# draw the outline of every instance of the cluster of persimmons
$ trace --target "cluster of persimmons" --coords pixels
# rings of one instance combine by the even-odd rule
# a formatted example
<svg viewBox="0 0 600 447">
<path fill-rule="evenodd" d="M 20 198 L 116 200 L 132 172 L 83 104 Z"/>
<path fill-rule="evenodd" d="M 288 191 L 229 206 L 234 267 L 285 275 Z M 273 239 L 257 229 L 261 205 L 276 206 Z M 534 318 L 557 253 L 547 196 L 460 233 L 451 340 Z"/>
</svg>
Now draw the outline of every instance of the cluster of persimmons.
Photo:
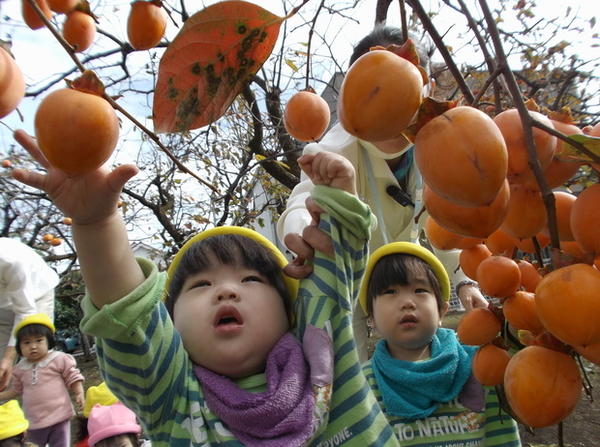
<svg viewBox="0 0 600 447">
<path fill-rule="evenodd" d="M 582 391 L 582 379 L 574 355 L 578 354 L 600 365 L 600 183 L 589 186 L 577 196 L 565 191 L 553 191 L 562 265 L 555 269 L 518 258 L 526 254 L 532 257 L 550 243 L 546 207 L 534 173 L 530 167 L 523 126 L 517 108 L 505 110 L 492 118 L 474 107 L 459 106 L 450 108 L 417 128 L 414 137 L 416 162 L 424 180 L 423 202 L 427 211 L 425 230 L 432 245 L 440 249 L 461 249 L 460 266 L 466 275 L 476 281 L 485 294 L 499 299 L 501 304 L 473 310 L 464 315 L 456 331 L 462 343 L 480 346 L 474 361 L 474 373 L 480 382 L 489 386 L 502 385 L 513 414 L 522 422 L 532 427 L 548 426 L 563 420 L 576 406 Z M 346 131 L 364 140 L 375 142 L 394 139 L 415 120 L 422 101 L 423 74 L 413 64 L 389 51 L 377 48 L 359 58 L 350 68 L 343 82 L 338 103 L 338 117 Z M 327 104 L 313 92 L 303 91 L 292 97 L 286 108 L 285 123 L 289 134 L 303 142 L 319 139 L 329 124 Z M 566 156 L 567 143 L 543 130 L 532 128 L 536 157 L 550 189 L 558 188 L 575 175 L 584 162 Z M 568 136 L 584 133 L 563 114 L 551 118 L 536 110 L 528 110 L 532 118 Z M 507 330 L 516 342 L 509 351 L 506 340 Z M 600 137 L 600 124 L 585 132 Z"/>
<path fill-rule="evenodd" d="M 106 161 L 116 146 L 119 133 L 119 122 L 112 106 L 104 95 L 104 88 L 93 72 L 86 72 L 67 88 L 54 91 L 44 98 L 37 109 L 35 117 L 35 131 L 41 150 L 52 165 L 74 175 L 96 168 Z M 85 51 L 93 44 L 96 34 L 95 18 L 87 2 L 76 0 L 35 0 L 37 7 L 48 20 L 55 14 L 66 14 L 62 24 L 62 36 L 72 47 L 75 52 Z M 145 50 L 155 47 L 163 37 L 166 27 L 167 16 L 160 0 L 138 0 L 131 3 L 127 25 L 127 34 L 130 45 L 137 50 Z M 0 48 L 0 118 L 9 114 L 17 107 L 25 93 L 25 84 L 22 73 L 7 49 Z M 32 29 L 39 29 L 47 25 L 29 0 L 22 0 L 23 20 Z"/>
</svg>

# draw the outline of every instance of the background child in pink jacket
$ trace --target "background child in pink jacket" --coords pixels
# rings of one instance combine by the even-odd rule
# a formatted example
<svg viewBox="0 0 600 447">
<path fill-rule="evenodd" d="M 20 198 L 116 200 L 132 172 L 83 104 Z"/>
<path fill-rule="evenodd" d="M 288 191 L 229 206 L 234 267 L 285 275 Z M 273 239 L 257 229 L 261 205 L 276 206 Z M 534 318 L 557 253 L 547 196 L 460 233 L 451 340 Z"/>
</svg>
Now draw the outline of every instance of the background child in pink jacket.
<svg viewBox="0 0 600 447">
<path fill-rule="evenodd" d="M 78 408 L 83 409 L 84 402 L 83 377 L 76 365 L 75 359 L 70 355 L 53 350 L 55 327 L 48 316 L 42 313 L 25 317 L 15 329 L 17 354 L 22 357 L 13 371 L 13 379 L 10 389 L 0 393 L 0 401 L 12 399 L 22 394 L 23 409 L 29 422 L 28 440 L 41 446 L 48 444 L 54 447 L 70 447 L 70 418 L 75 414 L 68 390 L 73 392 Z"/>
</svg>

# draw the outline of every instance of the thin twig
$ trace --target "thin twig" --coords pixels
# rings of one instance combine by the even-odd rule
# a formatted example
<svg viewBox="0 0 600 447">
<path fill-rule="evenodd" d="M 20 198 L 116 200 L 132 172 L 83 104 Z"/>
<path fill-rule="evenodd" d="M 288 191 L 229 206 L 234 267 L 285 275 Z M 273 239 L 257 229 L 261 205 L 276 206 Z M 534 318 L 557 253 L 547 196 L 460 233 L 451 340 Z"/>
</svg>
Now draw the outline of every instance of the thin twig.
<svg viewBox="0 0 600 447">
<path fill-rule="evenodd" d="M 149 138 L 157 144 L 157 145 L 172 161 L 181 171 L 190 175 L 217 194 L 218 189 L 213 185 L 203 179 L 196 173 L 192 171 L 179 161 L 171 151 L 164 145 L 162 143 L 156 134 L 150 130 L 128 112 L 119 105 L 116 101 L 106 94 L 103 96 L 111 105 L 111 106 L 120 112 L 145 133 L 147 134 Z"/>
<path fill-rule="evenodd" d="M 310 79 L 311 57 L 311 49 L 312 39 L 316 22 L 321 10 L 324 6 L 325 0 L 321 0 L 321 2 L 314 16 L 309 30 L 307 48 L 307 56 L 306 73 L 306 77 L 305 88 L 308 90 L 310 87 Z"/>
<path fill-rule="evenodd" d="M 472 105 L 473 107 L 477 107 L 481 99 L 491 84 L 495 82 L 498 77 L 502 72 L 502 68 L 498 67 L 494 69 L 494 70 L 486 80 L 484 84 L 475 98 Z"/>
<path fill-rule="evenodd" d="M 85 71 L 85 67 L 83 65 L 76 56 L 72 46 L 68 43 L 45 16 L 35 0 L 27 0 L 32 7 L 36 12 L 45 25 L 61 45 L 67 52 L 74 62 L 78 68 L 82 73 Z"/>
<path fill-rule="evenodd" d="M 534 248 L 534 252 L 535 256 L 540 268 L 544 268 L 544 264 L 543 259 L 541 253 L 541 248 L 536 236 L 535 236 L 531 238 Z"/>
<path fill-rule="evenodd" d="M 402 30 L 403 40 L 405 43 L 408 39 L 408 27 L 406 11 L 405 4 L 405 0 L 399 0 L 399 3 L 401 19 Z"/>
<path fill-rule="evenodd" d="M 406 0 L 417 14 L 424 28 L 428 32 L 442 56 L 445 62 L 453 76 L 464 97 L 468 104 L 472 104 L 474 100 L 474 97 L 452 57 L 442 38 L 433 24 L 427 13 L 418 0 Z"/>
</svg>

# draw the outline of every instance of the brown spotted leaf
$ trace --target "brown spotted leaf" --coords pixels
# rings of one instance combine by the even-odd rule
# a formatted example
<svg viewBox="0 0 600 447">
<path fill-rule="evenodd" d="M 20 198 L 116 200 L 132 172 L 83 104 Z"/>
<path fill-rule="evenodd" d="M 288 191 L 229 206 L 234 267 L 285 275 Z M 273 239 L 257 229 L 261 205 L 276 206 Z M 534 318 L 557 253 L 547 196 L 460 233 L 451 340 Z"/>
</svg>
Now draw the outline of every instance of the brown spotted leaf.
<svg viewBox="0 0 600 447">
<path fill-rule="evenodd" d="M 271 53 L 277 39 L 280 25 L 286 18 L 279 17 L 254 4 L 236 0 L 230 0 L 214 4 L 200 11 L 189 18 L 161 58 L 153 105 L 154 132 L 180 132 L 198 128 L 210 124 L 221 117 L 241 90 L 262 65 Z"/>
</svg>

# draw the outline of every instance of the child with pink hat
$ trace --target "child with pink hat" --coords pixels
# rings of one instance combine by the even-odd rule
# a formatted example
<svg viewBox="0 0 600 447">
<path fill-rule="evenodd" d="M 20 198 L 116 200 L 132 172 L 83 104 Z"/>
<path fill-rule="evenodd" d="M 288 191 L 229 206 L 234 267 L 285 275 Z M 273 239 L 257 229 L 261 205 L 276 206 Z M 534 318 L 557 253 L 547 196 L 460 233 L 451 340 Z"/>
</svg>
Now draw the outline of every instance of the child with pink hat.
<svg viewBox="0 0 600 447">
<path fill-rule="evenodd" d="M 139 437 L 142 430 L 136 419 L 136 415 L 122 403 L 118 402 L 108 406 L 97 404 L 91 410 L 88 421 L 88 429 L 89 435 L 88 444 L 93 447 L 136 447 L 141 445 Z"/>
</svg>

